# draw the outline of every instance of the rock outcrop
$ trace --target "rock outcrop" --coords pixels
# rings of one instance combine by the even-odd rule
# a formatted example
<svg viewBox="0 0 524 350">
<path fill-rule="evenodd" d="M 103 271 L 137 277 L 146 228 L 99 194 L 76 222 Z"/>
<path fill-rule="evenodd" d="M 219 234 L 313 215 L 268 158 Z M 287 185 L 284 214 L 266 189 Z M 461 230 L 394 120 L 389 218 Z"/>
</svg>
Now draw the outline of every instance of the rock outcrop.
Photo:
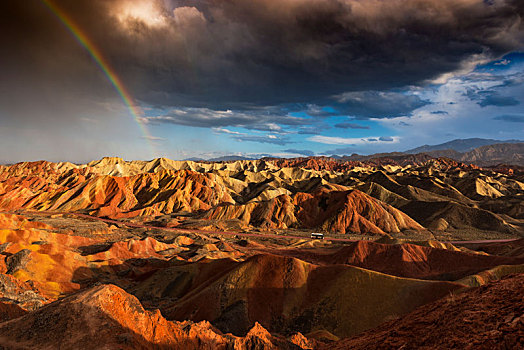
<svg viewBox="0 0 524 350">
<path fill-rule="evenodd" d="M 207 322 L 171 322 L 162 317 L 158 310 L 151 312 L 144 309 L 136 298 L 114 285 L 101 285 L 83 291 L 48 305 L 38 310 L 7 322 L 0 324 L 0 342 L 4 348 L 23 349 L 79 349 L 197 349 L 272 349 L 276 348 L 293 349 L 309 348 L 306 343 L 304 348 L 284 339 L 273 336 L 258 324 L 255 324 L 245 337 L 236 337 L 230 334 L 223 334 Z"/>
</svg>

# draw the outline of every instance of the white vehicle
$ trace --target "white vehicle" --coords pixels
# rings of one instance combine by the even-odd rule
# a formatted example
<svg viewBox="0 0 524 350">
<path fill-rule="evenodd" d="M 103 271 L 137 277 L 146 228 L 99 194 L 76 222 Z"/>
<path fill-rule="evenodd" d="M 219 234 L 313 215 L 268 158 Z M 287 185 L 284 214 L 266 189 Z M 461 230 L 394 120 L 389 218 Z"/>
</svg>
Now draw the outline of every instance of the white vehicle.
<svg viewBox="0 0 524 350">
<path fill-rule="evenodd" d="M 324 239 L 324 234 L 322 233 L 317 233 L 313 232 L 312 234 L 311 232 L 311 239 Z"/>
</svg>

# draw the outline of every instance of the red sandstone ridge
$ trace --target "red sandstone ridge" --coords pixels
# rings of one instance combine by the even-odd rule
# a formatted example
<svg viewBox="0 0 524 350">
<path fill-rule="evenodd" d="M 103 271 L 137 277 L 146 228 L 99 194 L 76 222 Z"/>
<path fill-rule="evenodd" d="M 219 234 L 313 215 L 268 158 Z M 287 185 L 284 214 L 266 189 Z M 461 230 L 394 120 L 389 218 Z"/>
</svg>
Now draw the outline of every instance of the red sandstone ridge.
<svg viewBox="0 0 524 350">
<path fill-rule="evenodd" d="M 399 210 L 358 190 L 346 191 L 331 191 L 320 189 L 312 194 L 298 193 L 293 200 L 299 208 L 297 216 L 303 226 L 311 228 L 320 227 L 330 232 L 383 234 L 387 232 L 396 233 L 406 229 L 423 230 L 421 225 Z"/>
<path fill-rule="evenodd" d="M 298 167 L 306 169 L 320 170 L 339 171 L 345 171 L 349 170 L 353 167 L 363 165 L 359 162 L 341 162 L 329 157 L 308 157 L 306 158 L 280 159 L 271 160 L 271 162 L 280 168 L 291 167 Z"/>
<path fill-rule="evenodd" d="M 286 228 L 299 226 L 295 213 L 295 207 L 290 196 L 286 195 L 281 195 L 267 201 L 257 202 L 253 202 L 243 205 L 235 205 L 225 204 L 216 207 L 203 214 L 202 218 L 208 220 L 214 220 L 219 221 L 236 219 L 246 224 L 258 227 L 273 228 Z"/>
<path fill-rule="evenodd" d="M 179 162 L 162 158 L 149 161 L 125 161 L 119 158 L 106 158 L 86 164 L 38 162 L 21 163 L 10 166 L 0 166 L 0 210 L 26 210 L 76 212 L 111 218 L 141 220 L 145 217 L 163 217 L 159 222 L 171 227 L 198 227 L 227 230 L 255 227 L 283 229 L 318 229 L 333 233 L 379 234 L 388 233 L 403 235 L 418 230 L 420 237 L 427 237 L 428 231 L 446 234 L 450 232 L 467 240 L 468 236 L 501 234 L 505 237 L 522 234 L 524 217 L 521 196 L 524 185 L 522 176 L 497 173 L 443 158 L 427 160 L 427 156 L 390 154 L 394 162 L 379 157 L 356 162 L 323 157 L 214 163 Z"/>
<path fill-rule="evenodd" d="M 350 170 L 355 167 L 377 167 L 389 165 L 396 166 L 403 166 L 412 165 L 421 166 L 433 161 L 448 163 L 453 161 L 456 167 L 468 167 L 468 165 L 444 158 L 436 158 L 429 154 L 422 153 L 416 154 L 390 153 L 383 153 L 369 156 L 359 155 L 345 156 L 340 159 L 328 157 L 304 157 L 285 159 L 275 159 L 267 158 L 268 161 L 281 168 L 288 167 L 300 167 L 306 169 L 336 171 L 342 172 Z"/>
<path fill-rule="evenodd" d="M 245 223 L 258 227 L 279 228 L 286 228 L 293 227 L 297 228 L 320 229 L 335 233 L 375 234 L 396 233 L 406 229 L 415 230 L 424 230 L 421 225 L 399 210 L 358 190 L 344 191 L 330 190 L 326 188 L 321 188 L 312 194 L 299 192 L 293 198 L 287 195 L 282 195 L 268 201 L 254 202 L 243 205 L 223 205 L 213 208 L 202 217 L 209 220 L 227 220 L 238 219 Z"/>
<path fill-rule="evenodd" d="M 310 348 L 308 341 L 303 348 L 283 338 L 270 335 L 260 324 L 255 324 L 245 337 L 236 337 L 230 334 L 223 334 L 207 322 L 194 323 L 190 322 L 171 322 L 162 317 L 159 311 L 150 312 L 145 310 L 137 299 L 114 285 L 100 285 L 65 298 L 19 318 L 0 324 L 0 344 L 7 349 L 167 349 L 304 349 Z M 300 336 L 295 338 L 304 340 Z"/>
<path fill-rule="evenodd" d="M 409 314 L 399 319 L 385 323 L 381 326 L 350 339 L 326 345 L 322 349 L 455 349 L 524 349 L 524 273 L 507 277 L 499 281 L 455 295 L 449 297 L 421 307 Z"/>
<path fill-rule="evenodd" d="M 358 241 L 329 256 L 323 256 L 324 260 L 332 264 L 347 264 L 402 277 L 426 279 L 436 279 L 455 280 L 501 265 L 511 265 L 524 264 L 524 257 L 504 257 L 478 254 L 423 246 L 412 244 L 384 244 L 366 241 Z"/>
<path fill-rule="evenodd" d="M 18 174 L 19 168 L 3 168 L 0 174 L 0 208 L 10 210 L 22 208 L 26 209 L 70 211 L 87 210 L 99 216 L 127 217 L 165 213 L 167 214 L 181 210 L 185 211 L 206 210 L 217 204 L 232 202 L 231 197 L 224 188 L 217 185 L 212 176 L 208 176 L 188 170 L 172 171 L 165 170 L 157 173 L 146 173 L 128 177 L 122 177 L 91 174 L 87 177 L 79 178 L 70 172 L 58 177 L 55 166 L 39 174 L 37 170 L 31 171 L 31 176 L 21 177 L 11 177 L 11 173 Z"/>
</svg>

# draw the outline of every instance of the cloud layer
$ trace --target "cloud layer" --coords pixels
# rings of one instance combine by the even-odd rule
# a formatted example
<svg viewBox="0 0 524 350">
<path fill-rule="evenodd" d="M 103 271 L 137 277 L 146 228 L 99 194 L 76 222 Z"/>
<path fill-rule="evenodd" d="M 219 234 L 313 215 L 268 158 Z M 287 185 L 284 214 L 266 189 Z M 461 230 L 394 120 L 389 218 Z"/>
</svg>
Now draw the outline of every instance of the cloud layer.
<svg viewBox="0 0 524 350">
<path fill-rule="evenodd" d="M 423 82 L 463 68 L 472 62 L 499 56 L 522 46 L 522 34 L 524 3 L 519 0 L 391 0 L 387 1 L 375 0 L 215 0 L 203 1 L 175 0 L 169 1 L 151 0 L 80 0 L 76 1 L 54 0 L 89 36 L 112 65 L 135 97 L 150 105 L 201 107 L 214 109 L 247 108 L 297 102 L 327 103 L 337 94 L 341 109 L 365 117 L 372 113 L 380 117 L 390 116 L 390 111 L 380 108 L 370 112 L 358 101 L 374 97 L 358 91 L 382 91 Z M 97 85 L 83 62 L 90 59 L 70 45 L 70 35 L 47 8 L 38 1 L 21 1 L 9 0 L 2 3 L 2 11 L 8 20 L 1 25 L 8 34 L 9 51 L 4 45 L 4 56 L 20 69 L 34 59 L 47 61 L 46 72 L 33 71 L 37 78 L 43 74 L 55 74 L 55 80 L 63 83 L 68 77 L 83 78 L 84 83 Z M 393 114 L 406 113 L 423 103 L 413 96 L 401 102 Z M 28 57 L 19 54 L 29 50 L 33 53 Z M 379 97 L 388 101 L 392 96 L 384 95 Z"/>
<path fill-rule="evenodd" d="M 132 158 L 150 157 L 147 147 L 166 148 L 165 155 L 192 153 L 195 147 L 202 147 L 201 152 L 218 152 L 223 143 L 225 151 L 264 153 L 320 154 L 333 145 L 340 145 L 336 153 L 357 148 L 367 153 L 433 137 L 440 139 L 498 130 L 500 139 L 521 131 L 523 78 L 518 57 L 505 54 L 524 50 L 524 2 L 520 0 L 135 0 L 47 0 L 63 12 L 94 45 L 115 72 L 134 101 L 144 112 L 139 119 L 152 133 L 144 136 L 107 77 L 87 51 L 42 0 L 6 0 L 0 2 L 0 58 L 0 137 L 8 143 L 28 142 L 27 147 L 13 147 L 0 154 L 0 159 L 28 159 L 27 154 L 44 158 L 73 149 L 66 159 L 81 155 L 82 159 L 129 151 L 134 144 Z"/>
</svg>

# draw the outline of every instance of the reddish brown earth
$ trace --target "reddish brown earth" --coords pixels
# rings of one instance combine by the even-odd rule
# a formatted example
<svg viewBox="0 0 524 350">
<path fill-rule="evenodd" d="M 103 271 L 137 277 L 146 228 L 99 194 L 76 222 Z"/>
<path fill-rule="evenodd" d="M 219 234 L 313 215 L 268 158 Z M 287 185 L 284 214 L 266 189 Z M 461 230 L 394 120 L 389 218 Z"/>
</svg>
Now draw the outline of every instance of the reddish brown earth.
<svg viewBox="0 0 524 350">
<path fill-rule="evenodd" d="M 328 158 L 303 158 L 287 160 L 266 160 L 219 163 L 179 162 L 161 158 L 146 162 L 127 162 L 119 158 L 108 158 L 82 165 L 69 163 L 29 162 L 0 167 L 0 209 L 79 212 L 97 216 L 114 218 L 153 219 L 161 217 L 167 227 L 193 227 L 249 230 L 254 228 L 318 230 L 338 234 L 373 235 L 388 233 L 402 236 L 417 230 L 422 237 L 450 234 L 460 239 L 470 239 L 474 236 L 484 237 L 501 236 L 505 238 L 524 234 L 524 209 L 521 205 L 524 182 L 520 175 L 481 169 L 448 159 L 423 156 L 403 155 L 396 161 L 357 162 L 336 160 Z"/>
<path fill-rule="evenodd" d="M 25 314 L 26 314 L 26 310 L 15 304 L 10 303 L 6 303 L 0 302 L 0 323 L 6 321 L 17 318 Z"/>
<path fill-rule="evenodd" d="M 389 205 L 374 198 L 358 190 L 346 191 L 335 191 L 322 188 L 312 193 L 297 193 L 293 198 L 287 195 L 282 195 L 268 201 L 239 205 L 221 205 L 207 212 L 204 218 L 208 220 L 239 220 L 247 224 L 260 227 L 285 229 L 290 227 L 316 229 L 329 232 L 377 235 L 382 235 L 386 233 L 398 233 L 404 230 L 411 230 L 420 231 L 425 230 L 422 226 L 405 214 Z"/>
<path fill-rule="evenodd" d="M 402 346 L 410 336 L 417 347 L 424 339 L 435 344 L 452 326 L 433 330 L 435 337 L 423 333 L 422 329 L 441 317 L 450 324 L 457 322 L 460 332 L 466 332 L 469 323 L 496 322 L 494 338 L 511 347 L 514 338 L 522 335 L 510 325 L 520 326 L 521 302 L 509 294 L 523 283 L 517 278 L 495 282 L 507 275 L 524 272 L 523 240 L 508 240 L 524 236 L 523 208 L 524 180 L 518 172 L 488 170 L 446 159 L 391 154 L 374 160 L 347 161 L 324 158 L 246 161 L 219 163 L 178 162 L 165 159 L 129 162 L 113 157 L 85 164 L 34 162 L 0 167 L 0 345 L 7 349 L 50 348 L 144 348 L 305 349 L 322 346 L 375 347 L 369 329 L 375 329 L 382 344 Z M 418 324 L 387 330 L 408 321 L 405 317 L 412 312 Z M 308 237 L 312 231 L 325 232 L 327 240 L 312 240 Z M 485 339 L 490 333 L 479 325 L 478 339 Z M 456 335 L 443 346 L 462 345 Z M 474 301 L 476 297 L 487 312 L 480 312 Z M 471 241 L 460 245 L 441 241 Z M 347 239 L 365 239 L 350 243 Z"/>
<path fill-rule="evenodd" d="M 16 319 L 0 324 L 0 343 L 4 348 L 13 349 L 102 349 L 232 349 L 309 349 L 311 344 L 300 335 L 295 335 L 293 341 L 301 341 L 301 346 L 295 345 L 293 342 L 277 336 L 273 336 L 257 323 L 244 337 L 236 337 L 230 334 L 223 334 L 207 322 L 194 323 L 190 322 L 169 322 L 158 312 L 145 311 L 137 299 L 114 285 L 101 285 L 80 292 Z"/>
<path fill-rule="evenodd" d="M 389 205 L 371 197 L 357 190 L 349 191 L 330 191 L 320 190 L 311 194 L 301 193 L 296 195 L 295 202 L 299 207 L 297 216 L 304 226 L 309 228 L 320 227 L 329 232 L 349 233 L 350 232 L 359 233 L 382 234 L 387 232 L 396 233 L 406 229 L 417 230 L 423 230 L 422 226 L 405 214 Z"/>
<path fill-rule="evenodd" d="M 439 298 L 462 286 L 454 283 L 410 280 L 384 275 L 350 266 L 340 265 L 321 266 L 310 264 L 298 259 L 265 254 L 251 257 L 242 262 L 222 260 L 188 265 L 177 264 L 157 272 L 130 290 L 148 305 L 158 307 L 168 319 L 184 320 L 188 318 L 195 321 L 208 320 L 222 330 L 239 335 L 243 335 L 256 320 L 270 331 L 287 334 L 297 329 L 307 333 L 318 327 L 329 331 L 340 336 L 347 336 L 378 324 L 392 314 L 404 314 L 417 306 Z M 372 295 L 367 292 L 372 289 L 376 289 Z"/>
<path fill-rule="evenodd" d="M 524 256 L 515 254 L 520 254 L 523 240 L 502 243 L 484 243 L 468 244 L 477 250 L 466 249 L 462 250 L 448 243 L 444 244 L 434 241 L 394 244 L 388 244 L 369 241 L 360 241 L 346 244 L 341 248 L 291 249 L 269 249 L 262 247 L 254 247 L 251 249 L 263 253 L 269 252 L 283 256 L 295 257 L 316 265 L 335 265 L 342 264 L 355 266 L 395 276 L 431 280 L 455 280 L 503 265 L 524 265 Z M 486 251 L 494 251 L 500 254 L 486 254 Z"/>
<path fill-rule="evenodd" d="M 501 243 L 476 244 L 465 245 L 473 249 L 477 249 L 490 255 L 494 255 L 515 258 L 524 258 L 524 239 L 520 239 L 509 242 Z"/>
<path fill-rule="evenodd" d="M 522 349 L 524 345 L 524 274 L 519 274 L 506 277 L 499 281 L 461 293 L 452 295 L 442 300 L 420 307 L 415 311 L 399 319 L 388 322 L 379 327 L 352 338 L 320 347 L 320 349 L 389 349 L 393 348 L 414 349 Z"/>
<path fill-rule="evenodd" d="M 502 257 L 491 255 L 484 255 L 472 252 L 468 252 L 440 249 L 412 244 L 402 244 L 392 245 L 363 241 L 359 241 L 341 249 L 337 252 L 324 258 L 332 264 L 347 264 L 373 270 L 392 275 L 412 278 L 446 280 L 455 280 L 501 265 L 513 265 L 524 264 L 524 257 Z"/>
</svg>

